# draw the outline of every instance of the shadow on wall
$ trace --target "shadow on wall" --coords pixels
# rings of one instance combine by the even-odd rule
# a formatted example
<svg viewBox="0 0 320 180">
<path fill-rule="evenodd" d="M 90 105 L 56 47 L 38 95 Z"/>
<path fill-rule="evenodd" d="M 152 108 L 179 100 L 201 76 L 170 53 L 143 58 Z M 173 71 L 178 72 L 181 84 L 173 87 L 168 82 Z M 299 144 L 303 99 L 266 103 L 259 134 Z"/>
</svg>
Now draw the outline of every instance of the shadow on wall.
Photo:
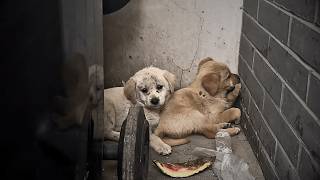
<svg viewBox="0 0 320 180">
<path fill-rule="evenodd" d="M 132 56 L 127 54 L 125 48 L 135 45 L 135 42 L 139 40 L 139 30 L 140 24 L 141 0 L 131 0 L 121 9 L 105 16 L 109 17 L 111 18 L 104 18 L 103 24 L 104 38 L 104 54 L 105 58 L 104 62 L 105 80 L 105 88 L 116 86 L 122 86 L 121 81 L 127 81 L 127 79 L 137 71 L 143 67 L 142 61 L 134 60 Z M 130 33 L 126 32 L 130 29 Z M 125 11 L 125 13 L 121 12 Z M 125 79 L 118 79 L 123 78 Z"/>
</svg>

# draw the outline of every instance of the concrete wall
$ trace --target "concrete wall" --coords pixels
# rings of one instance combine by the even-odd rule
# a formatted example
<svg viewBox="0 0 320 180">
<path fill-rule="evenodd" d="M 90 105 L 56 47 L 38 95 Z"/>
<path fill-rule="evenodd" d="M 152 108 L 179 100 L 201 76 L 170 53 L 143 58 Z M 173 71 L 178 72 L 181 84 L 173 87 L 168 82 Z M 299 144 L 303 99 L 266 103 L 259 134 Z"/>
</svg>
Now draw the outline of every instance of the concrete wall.
<svg viewBox="0 0 320 180">
<path fill-rule="evenodd" d="M 104 46 L 105 88 L 121 85 L 122 80 L 126 81 L 130 76 L 143 67 L 153 65 L 173 72 L 178 77 L 177 88 L 185 86 L 191 82 L 196 72 L 198 62 L 203 58 L 209 56 L 228 64 L 233 72 L 237 72 L 239 40 L 240 38 L 242 8 L 242 0 L 163 0 L 159 1 L 155 0 L 131 0 L 125 7 L 115 13 L 104 16 Z"/>
<path fill-rule="evenodd" d="M 273 1 L 261 0 L 244 0 L 243 24 L 240 47 L 239 72 L 242 79 L 242 98 L 241 103 L 243 108 L 242 125 L 246 135 L 260 163 L 266 179 L 320 179 L 320 105 L 319 101 L 320 83 L 320 44 L 319 1 L 313 0 L 306 1 L 296 0 L 277 0 Z"/>
</svg>

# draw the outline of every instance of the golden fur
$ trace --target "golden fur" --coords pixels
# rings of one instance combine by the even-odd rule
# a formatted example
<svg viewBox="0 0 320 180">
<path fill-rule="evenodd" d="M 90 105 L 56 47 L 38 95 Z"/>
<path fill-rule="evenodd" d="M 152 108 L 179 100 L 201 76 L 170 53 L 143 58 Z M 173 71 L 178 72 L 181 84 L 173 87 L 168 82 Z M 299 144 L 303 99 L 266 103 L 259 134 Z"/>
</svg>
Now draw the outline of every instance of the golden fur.
<svg viewBox="0 0 320 180">
<path fill-rule="evenodd" d="M 194 133 L 203 135 L 209 138 L 214 138 L 218 130 L 224 128 L 232 135 L 238 134 L 240 130 L 239 128 L 230 128 L 230 123 L 240 118 L 241 113 L 240 109 L 231 107 L 238 95 L 241 87 L 238 76 L 231 73 L 229 69 L 225 64 L 217 62 L 210 58 L 206 58 L 199 63 L 198 72 L 194 81 L 187 87 L 176 91 L 168 102 L 163 110 L 160 114 L 160 119 L 159 124 L 154 133 L 158 137 L 157 142 L 159 147 L 154 148 L 160 154 L 171 154 L 171 149 L 170 145 L 180 145 L 188 142 L 189 141 L 183 138 Z"/>
</svg>

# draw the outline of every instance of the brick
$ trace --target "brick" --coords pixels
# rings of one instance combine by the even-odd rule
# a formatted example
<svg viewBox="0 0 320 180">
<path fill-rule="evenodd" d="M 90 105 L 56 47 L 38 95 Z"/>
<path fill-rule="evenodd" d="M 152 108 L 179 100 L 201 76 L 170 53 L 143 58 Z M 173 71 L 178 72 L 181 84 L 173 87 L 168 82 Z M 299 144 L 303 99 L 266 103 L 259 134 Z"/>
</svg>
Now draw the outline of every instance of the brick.
<svg viewBox="0 0 320 180">
<path fill-rule="evenodd" d="M 250 66 L 252 66 L 253 56 L 254 49 L 250 44 L 246 38 L 242 35 L 241 36 L 239 51 L 240 54 L 243 58 L 248 64 Z"/>
<path fill-rule="evenodd" d="M 242 121 L 242 125 L 244 128 L 244 132 L 246 137 L 249 142 L 252 149 L 255 154 L 256 155 L 257 155 L 259 148 L 259 143 L 257 138 L 256 133 L 248 119 L 247 116 L 241 116 Z"/>
<path fill-rule="evenodd" d="M 239 58 L 239 72 L 240 76 L 245 83 L 250 92 L 250 93 L 252 97 L 255 101 L 259 108 L 262 109 L 263 100 L 264 96 L 264 92 L 262 88 L 259 84 L 257 80 L 253 75 L 249 68 L 246 64 L 242 58 Z"/>
<path fill-rule="evenodd" d="M 259 132 L 257 132 L 260 138 L 261 142 L 265 148 L 265 149 L 269 156 L 271 160 L 274 160 L 275 155 L 275 151 L 276 141 L 272 135 L 271 134 L 270 130 L 268 128 L 266 123 L 262 120 L 261 124 L 261 128 Z"/>
<path fill-rule="evenodd" d="M 318 1 L 318 11 L 316 24 L 319 26 L 320 26 L 320 4 Z"/>
<path fill-rule="evenodd" d="M 298 16 L 311 22 L 313 22 L 315 11 L 316 0 L 275 0 L 275 2 L 289 11 Z"/>
<path fill-rule="evenodd" d="M 258 0 L 244 0 L 243 3 L 243 7 L 246 12 L 256 19 L 257 14 Z"/>
<path fill-rule="evenodd" d="M 270 158 L 270 159 L 274 159 L 275 145 L 275 140 L 271 134 L 268 128 L 263 119 L 261 112 L 259 111 L 254 103 L 252 103 L 250 107 L 249 112 L 248 114 L 252 123 L 253 127 L 257 133 L 262 144 L 265 148 Z"/>
<path fill-rule="evenodd" d="M 278 179 L 274 168 L 272 163 L 268 158 L 268 156 L 266 152 L 262 149 L 260 149 L 258 153 L 258 154 L 257 158 L 260 164 L 261 168 L 263 172 L 264 178 L 267 180 L 276 180 Z"/>
<path fill-rule="evenodd" d="M 263 26 L 269 31 L 278 39 L 282 42 L 285 43 L 287 42 L 289 25 L 289 16 L 284 13 L 280 10 L 276 8 L 268 3 L 264 1 L 260 1 L 259 4 L 259 12 L 258 19 L 259 23 Z"/>
<path fill-rule="evenodd" d="M 254 65 L 253 69 L 256 76 L 264 87 L 265 87 L 266 91 L 270 94 L 274 101 L 278 105 L 280 104 L 280 100 L 282 87 L 282 83 L 278 77 L 270 68 L 260 55 L 256 53 L 255 56 Z"/>
<path fill-rule="evenodd" d="M 307 89 L 308 70 L 303 66 L 278 43 L 272 38 L 270 39 L 268 57 L 267 59 L 272 66 L 283 78 L 297 93 L 302 99 L 305 99 L 305 97 Z"/>
<path fill-rule="evenodd" d="M 293 166 L 283 149 L 279 146 L 278 145 L 276 156 L 274 165 L 279 177 L 279 179 L 284 180 L 299 180 L 298 174 L 296 170 L 294 164 Z"/>
<path fill-rule="evenodd" d="M 252 102 L 252 103 L 249 109 L 248 114 L 252 123 L 253 127 L 254 128 L 256 132 L 260 131 L 261 128 L 262 116 L 258 109 L 253 101 Z"/>
<path fill-rule="evenodd" d="M 267 33 L 260 27 L 258 26 L 256 22 L 255 22 L 244 13 L 243 14 L 243 20 L 242 31 L 261 53 L 265 56 L 267 55 L 267 49 L 269 37 Z"/>
<path fill-rule="evenodd" d="M 240 98 L 242 109 L 242 110 L 247 111 L 249 109 L 250 103 L 250 97 L 251 99 L 249 92 L 249 91 L 245 85 L 244 84 L 243 82 L 242 85 L 240 94 Z"/>
<path fill-rule="evenodd" d="M 319 73 L 320 71 L 320 34 L 317 32 L 311 29 L 297 20 L 293 19 L 292 23 L 292 27 L 290 41 L 290 48 L 300 56 L 302 57 L 305 62 L 311 66 Z"/>
<path fill-rule="evenodd" d="M 246 136 L 247 126 L 248 116 L 246 110 L 240 109 L 242 110 L 242 114 L 240 118 L 240 124 Z"/>
<path fill-rule="evenodd" d="M 284 115 L 288 121 L 294 128 L 297 133 L 301 138 L 308 148 L 308 149 L 314 157 L 316 160 L 317 158 L 320 163 L 320 128 L 319 123 L 316 122 L 316 119 L 313 118 L 306 109 L 294 96 L 287 88 L 285 88 L 283 94 L 283 100 L 282 111 Z"/>
<path fill-rule="evenodd" d="M 301 157 L 301 159 L 299 167 L 298 172 L 301 178 L 302 179 L 315 180 L 319 180 L 320 178 L 320 172 L 319 168 L 320 164 L 318 164 L 309 156 L 304 148 L 302 148 Z"/>
<path fill-rule="evenodd" d="M 247 135 L 247 129 L 248 129 L 247 125 L 248 117 L 246 112 L 244 111 L 241 116 L 240 119 L 240 124 L 243 130 L 246 137 L 248 138 Z"/>
<path fill-rule="evenodd" d="M 263 114 L 273 132 L 282 146 L 293 164 L 297 164 L 299 143 L 297 138 L 294 134 L 293 132 L 285 121 L 280 114 L 280 113 L 277 109 L 275 104 L 274 104 L 269 96 L 266 96 L 265 99 Z"/>
<path fill-rule="evenodd" d="M 307 104 L 310 109 L 315 113 L 318 118 L 320 118 L 320 105 L 319 101 L 320 83 L 320 79 L 315 76 L 312 74 L 311 73 L 310 80 L 309 91 L 307 99 Z"/>
</svg>

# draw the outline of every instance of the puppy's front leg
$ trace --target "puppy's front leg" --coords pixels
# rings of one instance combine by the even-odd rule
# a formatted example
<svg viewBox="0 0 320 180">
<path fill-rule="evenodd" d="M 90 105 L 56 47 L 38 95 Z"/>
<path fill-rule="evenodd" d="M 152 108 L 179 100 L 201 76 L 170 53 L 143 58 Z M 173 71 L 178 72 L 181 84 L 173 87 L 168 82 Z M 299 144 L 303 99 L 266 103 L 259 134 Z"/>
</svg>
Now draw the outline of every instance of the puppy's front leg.
<svg viewBox="0 0 320 180">
<path fill-rule="evenodd" d="M 120 132 L 114 131 L 115 124 L 116 118 L 116 114 L 115 110 L 112 105 L 105 103 L 104 126 L 104 139 L 106 139 L 114 141 L 119 141 L 120 136 Z"/>
<path fill-rule="evenodd" d="M 160 117 L 159 115 L 159 111 L 155 110 L 150 110 L 146 108 L 144 108 L 145 117 L 149 124 L 150 143 L 150 146 L 158 153 L 163 155 L 167 155 L 171 153 L 172 149 L 171 146 L 168 145 L 161 140 L 161 138 L 153 133 L 153 130 L 157 128 L 159 121 Z"/>
<path fill-rule="evenodd" d="M 217 122 L 218 123 L 226 123 L 233 122 L 240 119 L 241 115 L 241 110 L 239 108 L 235 108 L 233 107 L 231 108 L 226 110 L 218 115 Z"/>
<path fill-rule="evenodd" d="M 233 103 L 236 99 L 238 96 L 240 92 L 241 87 L 241 83 L 237 83 L 239 84 L 236 84 L 234 90 L 232 92 L 228 93 L 226 98 L 228 102 L 232 102 Z"/>
<path fill-rule="evenodd" d="M 162 141 L 159 137 L 154 134 L 150 134 L 150 146 L 158 153 L 163 155 L 167 155 L 171 153 L 172 149 L 171 146 L 168 145 Z"/>
</svg>

